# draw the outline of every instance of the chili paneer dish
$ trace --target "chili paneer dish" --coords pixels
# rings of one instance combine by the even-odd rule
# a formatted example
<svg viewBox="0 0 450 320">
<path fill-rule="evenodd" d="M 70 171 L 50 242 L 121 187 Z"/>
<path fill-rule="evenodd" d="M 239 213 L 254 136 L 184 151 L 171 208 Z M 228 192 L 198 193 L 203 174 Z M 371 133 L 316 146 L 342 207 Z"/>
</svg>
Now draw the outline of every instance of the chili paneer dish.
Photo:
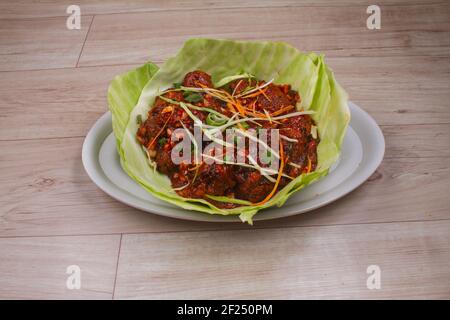
<svg viewBox="0 0 450 320">
<path fill-rule="evenodd" d="M 286 84 L 280 85 L 267 81 L 256 79 L 250 75 L 238 75 L 226 83 L 218 82 L 215 88 L 210 75 L 202 71 L 194 71 L 186 74 L 183 81 L 164 91 L 156 98 L 145 121 L 138 119 L 137 139 L 144 149 L 157 170 L 170 178 L 173 189 L 181 196 L 187 198 L 203 198 L 219 208 L 233 208 L 248 202 L 252 205 L 261 205 L 270 200 L 276 193 L 297 176 L 314 171 L 317 165 L 317 148 L 319 141 L 316 125 L 310 115 L 312 112 L 295 109 L 300 100 L 299 94 Z M 277 171 L 268 169 L 269 165 L 249 156 L 249 144 L 235 152 L 244 156 L 245 162 L 230 162 L 224 157 L 213 154 L 203 154 L 199 161 L 188 161 L 176 164 L 172 161 L 171 154 L 177 143 L 172 136 L 179 129 L 184 129 L 186 134 L 183 138 L 193 137 L 194 129 L 200 123 L 205 135 L 215 128 L 220 131 L 233 128 L 245 137 L 249 138 L 246 132 L 278 129 L 278 150 L 274 150 L 278 162 Z M 207 157 L 217 160 L 209 164 L 204 161 Z M 203 147 L 218 141 L 203 142 Z M 229 202 L 223 199 L 237 199 Z M 244 200 L 240 205 L 239 200 Z"/>
</svg>

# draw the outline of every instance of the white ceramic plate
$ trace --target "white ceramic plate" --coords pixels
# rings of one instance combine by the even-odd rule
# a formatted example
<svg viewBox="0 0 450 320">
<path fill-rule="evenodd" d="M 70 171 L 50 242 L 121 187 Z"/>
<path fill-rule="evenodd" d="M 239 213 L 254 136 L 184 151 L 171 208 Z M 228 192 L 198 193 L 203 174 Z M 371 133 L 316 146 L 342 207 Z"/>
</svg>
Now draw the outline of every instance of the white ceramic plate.
<svg viewBox="0 0 450 320">
<path fill-rule="evenodd" d="M 321 207 L 342 197 L 356 188 L 372 175 L 383 159 L 385 147 L 384 138 L 380 129 L 374 120 L 364 111 L 350 101 L 351 121 L 345 137 L 340 159 L 332 169 L 329 175 L 306 187 L 290 197 L 288 201 L 281 207 L 274 207 L 261 211 L 254 216 L 253 220 L 264 220 L 285 217 L 309 211 Z M 183 209 L 155 198 L 141 187 L 122 170 L 116 148 L 115 138 L 112 132 L 111 116 L 109 112 L 103 115 L 90 130 L 84 141 L 82 153 L 82 160 L 86 171 L 95 184 L 110 196 L 130 206 L 149 212 L 165 216 L 187 220 L 227 222 L 240 221 L 238 216 L 230 216 L 212 215 Z"/>
</svg>

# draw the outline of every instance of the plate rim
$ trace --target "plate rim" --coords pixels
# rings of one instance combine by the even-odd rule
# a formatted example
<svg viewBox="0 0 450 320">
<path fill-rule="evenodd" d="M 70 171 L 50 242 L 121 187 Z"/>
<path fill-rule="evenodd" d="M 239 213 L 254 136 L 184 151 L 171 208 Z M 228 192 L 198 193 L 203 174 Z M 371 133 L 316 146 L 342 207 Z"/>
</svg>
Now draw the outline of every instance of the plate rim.
<svg viewBox="0 0 450 320">
<path fill-rule="evenodd" d="M 150 210 L 142 204 L 147 202 L 127 192 L 112 182 L 104 172 L 99 161 L 99 156 L 101 148 L 106 139 L 112 132 L 111 114 L 109 110 L 99 118 L 90 129 L 83 142 L 82 151 L 82 162 L 86 172 L 94 184 L 111 197 L 120 202 L 142 211 L 168 217 L 185 220 L 211 222 L 241 222 L 238 215 L 215 215 L 184 209 L 180 207 L 165 207 L 166 212 L 159 212 L 156 210 Z M 312 205 L 297 212 L 293 210 L 283 214 L 276 213 L 266 214 L 261 213 L 254 216 L 253 221 L 259 221 L 277 219 L 304 213 L 323 207 L 345 196 L 360 186 L 374 173 L 381 163 L 384 157 L 385 149 L 385 140 L 382 131 L 376 122 L 368 113 L 351 101 L 347 101 L 351 112 L 351 120 L 350 125 L 357 135 L 362 145 L 363 141 L 358 131 L 351 125 L 356 116 L 361 117 L 370 125 L 373 134 L 377 143 L 375 155 L 376 158 L 370 158 L 370 163 L 366 164 L 364 172 L 358 174 L 357 170 L 354 172 L 336 188 L 329 190 L 323 194 L 337 193 L 336 197 L 332 195 L 326 200 Z M 351 179 L 355 174 L 360 176 L 356 183 Z M 364 162 L 364 146 L 363 149 L 363 158 L 360 165 Z M 131 196 L 133 201 L 126 199 Z M 344 188 L 345 191 L 336 192 Z M 320 197 L 310 200 L 311 202 L 321 197 Z M 323 179 L 327 179 L 326 175 Z"/>
</svg>

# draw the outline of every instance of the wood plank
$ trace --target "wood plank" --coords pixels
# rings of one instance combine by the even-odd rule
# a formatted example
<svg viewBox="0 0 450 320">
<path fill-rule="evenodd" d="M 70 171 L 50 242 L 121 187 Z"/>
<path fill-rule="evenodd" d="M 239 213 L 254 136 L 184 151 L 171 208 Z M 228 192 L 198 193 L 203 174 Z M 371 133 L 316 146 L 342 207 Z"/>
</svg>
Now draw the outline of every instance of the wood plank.
<svg viewBox="0 0 450 320">
<path fill-rule="evenodd" d="M 386 139 L 386 158 L 399 157 L 397 156 L 412 157 L 421 157 L 450 156 L 450 150 L 448 147 L 450 143 L 450 124 L 444 125 L 424 125 L 402 126 L 387 126 L 382 128 Z M 436 150 L 438 145 L 443 149 L 440 151 Z"/>
<path fill-rule="evenodd" d="M 0 61 L 0 71 L 58 68 L 65 67 L 72 67 L 76 66 L 90 24 L 92 20 L 92 16 L 83 15 L 81 18 L 81 30 L 68 30 L 66 26 L 66 18 L 60 18 L 34 19 L 22 20 L 0 20 L 0 54 L 2 58 Z"/>
<path fill-rule="evenodd" d="M 0 255 L 2 259 L 0 266 L 0 299 L 111 299 L 112 297 L 120 239 L 120 235 L 104 236 L 47 237 L 29 238 L 6 238 L 0 239 Z M 79 265 L 81 285 L 80 289 L 67 289 L 66 282 L 70 274 L 66 274 L 67 267 L 73 265 Z"/>
<path fill-rule="evenodd" d="M 62 137 L 85 136 L 90 128 L 100 116 L 108 110 L 107 99 L 107 91 L 109 83 L 114 76 L 133 68 L 133 66 L 120 66 L 116 67 L 81 68 L 33 71 L 13 72 L 3 73 L 0 79 L 0 94 L 2 98 L 0 102 L 0 140 L 48 138 Z"/>
<path fill-rule="evenodd" d="M 427 124 L 450 123 L 450 111 L 448 102 L 450 98 L 450 59 L 446 58 L 426 57 L 407 57 L 350 57 L 326 58 L 326 61 L 334 71 L 338 80 L 349 94 L 349 98 L 371 114 L 380 125 L 418 124 Z"/>
<path fill-rule="evenodd" d="M 162 1 L 78 0 L 82 13 L 82 31 L 70 31 L 65 28 L 67 0 L 18 0 L 13 4 L 0 1 L 0 191 L 0 298 L 110 299 L 113 295 L 117 263 L 119 268 L 115 298 L 450 298 L 450 199 L 447 195 L 450 184 L 449 152 L 450 118 L 448 103 L 450 96 L 450 4 L 442 0 L 378 0 L 382 10 L 382 30 L 370 31 L 365 28 L 367 1 L 295 0 L 172 0 Z M 353 100 L 370 113 L 381 125 L 387 141 L 386 156 L 382 164 L 367 182 L 347 196 L 319 210 L 280 220 L 257 223 L 252 227 L 242 224 L 197 223 L 164 218 L 127 207 L 107 196 L 89 180 L 81 165 L 81 144 L 88 129 L 106 109 L 106 88 L 114 75 L 151 59 L 160 63 L 176 52 L 186 39 L 193 36 L 284 40 L 303 50 L 322 52 Z M 67 265 L 80 265 L 82 273 L 82 290 L 66 290 Z M 366 267 L 372 264 L 381 266 L 382 290 L 366 289 Z M 76 68 L 89 27 L 94 20 L 81 61 L 81 68 Z"/>
<path fill-rule="evenodd" d="M 133 68 L 133 65 L 124 65 L 68 69 L 10 72 L 1 73 L 0 82 L 0 140 L 35 139 L 45 138 L 78 137 L 84 136 L 100 115 L 107 111 L 107 101 L 106 97 L 108 85 L 114 76 Z M 357 103 L 372 115 L 378 123 L 384 125 L 450 123 L 450 113 L 448 107 L 450 79 L 450 60 L 446 58 L 416 57 L 345 58 L 341 57 L 327 59 L 338 79 L 349 93 L 350 99 Z"/>
<path fill-rule="evenodd" d="M 223 224 L 190 222 L 166 218 L 133 209 L 114 200 L 97 188 L 85 173 L 81 161 L 81 150 L 82 138 L 34 140 L 0 142 L 2 153 L 0 157 L 0 236 L 70 235 L 77 234 L 96 234 L 204 230 L 212 230 L 230 228 L 248 228 L 243 223 Z M 427 132 L 418 131 L 422 126 L 408 126 L 410 134 L 406 139 L 397 139 L 399 145 L 388 144 L 388 148 L 396 148 L 404 152 L 396 154 L 388 150 L 388 155 L 402 157 L 385 159 L 380 168 L 365 184 L 349 195 L 330 205 L 315 211 L 291 218 L 265 222 L 257 222 L 254 227 L 261 228 L 278 226 L 323 225 L 376 222 L 445 219 L 450 219 L 450 198 L 446 196 L 450 179 L 450 169 L 447 164 L 449 156 L 442 158 L 402 158 L 405 153 L 408 157 L 416 138 Z M 447 141 L 448 133 L 436 130 L 428 133 L 433 135 L 441 132 L 436 141 Z M 448 155 L 443 146 L 435 142 L 436 154 Z M 389 142 L 392 135 L 386 137 Z"/>
<path fill-rule="evenodd" d="M 185 11 L 172 11 L 153 13 L 138 13 L 96 16 L 80 60 L 81 66 L 126 63 L 138 63 L 149 60 L 163 62 L 170 56 L 176 53 L 186 39 L 190 37 L 206 37 L 219 38 L 285 40 L 304 51 L 318 51 L 330 56 L 383 56 L 419 54 L 422 49 L 433 47 L 425 53 L 448 57 L 450 53 L 450 4 L 435 4 L 420 6 L 389 6 L 383 9 L 382 30 L 373 31 L 366 28 L 367 15 L 364 7 L 292 7 L 274 10 L 269 8 Z"/>
<path fill-rule="evenodd" d="M 216 232 L 124 235 L 119 262 L 115 297 L 119 299 L 141 298 L 186 299 L 305 299 L 324 298 L 328 299 L 419 298 L 431 298 L 444 299 L 450 297 L 450 238 L 450 221 L 443 222 L 395 223 L 388 224 L 276 229 Z M 369 265 L 378 265 L 381 270 L 381 290 L 369 290 L 366 285 L 367 277 L 366 270 Z"/>
<path fill-rule="evenodd" d="M 331 1 L 333 0 L 276 0 L 210 0 L 206 1 L 190 0 L 171 0 L 159 1 L 137 0 L 128 1 L 114 0 L 78 0 L 77 3 L 81 8 L 82 14 L 105 14 L 131 12 L 155 12 L 173 10 L 199 10 L 203 9 L 240 8 L 271 7 L 269 8 L 300 6 L 316 6 L 321 7 L 325 6 L 330 7 L 357 5 L 366 7 L 372 3 L 371 1 L 349 0 Z M 66 8 L 74 2 L 67 0 L 50 0 L 37 2 L 32 0 L 16 0 L 13 6 L 6 2 L 0 2 L 0 19 L 13 18 L 24 18 L 43 17 L 66 16 Z M 378 0 L 376 4 L 382 7 L 396 5 L 421 5 L 425 3 L 445 3 L 445 1 L 433 0 L 423 1 L 425 0 Z"/>
</svg>

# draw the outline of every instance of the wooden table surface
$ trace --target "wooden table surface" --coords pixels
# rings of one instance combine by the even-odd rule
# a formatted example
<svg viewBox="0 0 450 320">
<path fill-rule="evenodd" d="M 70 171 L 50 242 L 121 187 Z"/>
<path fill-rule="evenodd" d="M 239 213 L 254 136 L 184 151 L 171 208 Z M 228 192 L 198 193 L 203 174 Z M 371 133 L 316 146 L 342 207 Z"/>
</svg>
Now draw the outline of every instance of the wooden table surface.
<svg viewBox="0 0 450 320">
<path fill-rule="evenodd" d="M 116 0 L 40 1 L 0 1 L 0 298 L 87 298 L 91 299 L 162 298 L 450 298 L 450 4 L 444 0 L 377 0 L 381 10 L 381 30 L 370 30 L 366 27 L 367 7 L 372 1 L 346 0 L 284 0 L 126 1 Z M 303 215 L 267 222 L 257 222 L 254 226 L 181 221 L 141 212 L 117 202 L 98 189 L 86 175 L 81 162 L 82 142 L 88 130 L 107 109 L 106 89 L 113 76 L 150 60 L 161 63 L 176 52 L 188 37 L 285 40 L 303 51 L 322 52 L 353 100 L 371 114 L 381 126 L 386 140 L 386 154 L 383 163 L 367 182 L 346 197 L 321 209 Z M 81 7 L 81 30 L 68 30 L 66 7 L 74 2 Z M 368 265 L 378 265 L 381 271 L 381 289 L 369 290 L 366 285 Z M 71 290 L 66 285 L 69 265 L 78 265 L 81 271 L 81 288 Z"/>
</svg>

